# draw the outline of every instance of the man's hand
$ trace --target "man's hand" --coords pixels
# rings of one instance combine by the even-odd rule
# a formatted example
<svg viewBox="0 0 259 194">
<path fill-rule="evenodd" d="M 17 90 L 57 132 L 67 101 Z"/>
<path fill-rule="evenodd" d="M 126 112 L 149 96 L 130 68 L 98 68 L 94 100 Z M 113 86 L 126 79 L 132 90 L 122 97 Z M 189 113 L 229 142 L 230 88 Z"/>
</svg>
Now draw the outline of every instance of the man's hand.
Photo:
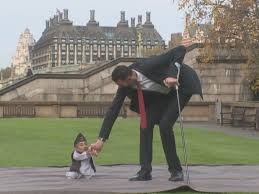
<svg viewBox="0 0 259 194">
<path fill-rule="evenodd" d="M 171 88 L 172 87 L 179 86 L 179 83 L 177 79 L 173 77 L 168 77 L 162 81 L 164 82 L 164 83 L 166 87 Z"/>
<path fill-rule="evenodd" d="M 89 153 L 94 156 L 97 156 L 100 151 L 101 153 L 101 151 L 103 147 L 104 142 L 98 139 L 95 143 L 91 144 L 89 148 Z"/>
</svg>

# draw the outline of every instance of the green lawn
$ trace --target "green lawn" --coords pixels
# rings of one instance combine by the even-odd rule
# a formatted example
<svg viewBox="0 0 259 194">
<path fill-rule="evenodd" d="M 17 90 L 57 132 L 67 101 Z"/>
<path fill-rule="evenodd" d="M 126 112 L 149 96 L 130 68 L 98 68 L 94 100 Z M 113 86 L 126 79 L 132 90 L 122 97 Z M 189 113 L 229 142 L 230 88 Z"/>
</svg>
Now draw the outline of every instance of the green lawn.
<svg viewBox="0 0 259 194">
<path fill-rule="evenodd" d="M 83 132 L 86 136 L 90 143 L 96 140 L 102 119 L 0 119 L 0 152 L 1 158 L 0 163 L 0 167 L 18 166 L 22 167 L 27 166 L 66 166 L 70 164 L 70 154 L 73 148 L 73 141 L 78 132 Z M 190 128 L 186 128 L 186 133 L 189 157 L 189 163 L 194 164 L 259 164 L 259 154 L 255 154 L 259 145 L 259 141 L 242 137 L 227 135 L 221 132 L 213 132 L 202 129 Z M 114 127 L 109 140 L 106 144 L 103 151 L 94 161 L 98 164 L 114 164 L 123 163 L 138 164 L 138 158 L 139 133 L 138 126 L 139 124 L 138 119 L 118 119 Z M 154 132 L 154 164 L 165 164 L 164 155 L 161 144 L 158 127 Z M 183 155 L 180 132 L 178 125 L 176 125 L 175 130 L 178 153 L 182 160 Z M 174 193 L 190 194 L 195 192 L 175 191 Z"/>
<path fill-rule="evenodd" d="M 78 132 L 83 132 L 86 136 L 89 142 L 93 142 L 97 138 L 102 119 L 0 119 L 0 152 L 1 158 L 0 163 L 0 167 L 15 166 L 58 166 L 69 165 L 70 161 L 70 155 L 74 138 Z M 186 133 L 189 157 L 189 163 L 194 164 L 259 164 L 259 154 L 254 154 L 259 146 L 259 141 L 242 137 L 227 135 L 221 132 L 210 132 L 206 130 L 191 128 L 187 128 Z M 137 119 L 118 119 L 112 131 L 110 139 L 106 144 L 103 151 L 96 159 L 96 164 L 107 164 L 128 163 L 133 164 L 138 163 L 138 156 L 139 134 L 138 126 L 139 124 Z M 154 164 L 161 164 L 165 163 L 164 155 L 161 144 L 158 127 L 154 132 Z M 182 159 L 182 148 L 180 130 L 177 124 L 175 131 L 177 142 L 178 154 Z"/>
</svg>

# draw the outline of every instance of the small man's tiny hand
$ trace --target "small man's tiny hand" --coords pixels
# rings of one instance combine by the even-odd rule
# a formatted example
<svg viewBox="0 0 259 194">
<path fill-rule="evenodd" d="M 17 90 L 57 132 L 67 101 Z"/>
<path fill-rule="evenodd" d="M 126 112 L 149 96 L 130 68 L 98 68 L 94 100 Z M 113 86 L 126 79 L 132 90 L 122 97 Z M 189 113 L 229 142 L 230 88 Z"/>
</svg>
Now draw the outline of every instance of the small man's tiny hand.
<svg viewBox="0 0 259 194">
<path fill-rule="evenodd" d="M 98 156 L 98 154 L 96 150 L 91 146 L 88 148 L 88 153 L 92 156 Z"/>
<path fill-rule="evenodd" d="M 100 153 L 103 147 L 104 142 L 98 139 L 96 142 L 90 145 L 89 150 L 90 154 L 95 156 L 99 155 L 97 154 Z"/>
<path fill-rule="evenodd" d="M 179 83 L 177 79 L 173 77 L 167 77 L 167 78 L 163 80 L 165 86 L 169 88 L 177 86 L 179 86 Z"/>
</svg>

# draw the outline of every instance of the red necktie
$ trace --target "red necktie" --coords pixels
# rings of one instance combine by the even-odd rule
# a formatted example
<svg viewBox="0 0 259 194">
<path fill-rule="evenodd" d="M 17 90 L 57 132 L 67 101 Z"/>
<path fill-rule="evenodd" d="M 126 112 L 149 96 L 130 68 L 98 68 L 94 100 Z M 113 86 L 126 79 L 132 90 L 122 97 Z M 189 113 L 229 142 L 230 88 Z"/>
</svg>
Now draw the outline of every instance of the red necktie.
<svg viewBox="0 0 259 194">
<path fill-rule="evenodd" d="M 140 125 L 141 129 L 146 129 L 147 127 L 147 119 L 146 114 L 144 101 L 143 92 L 139 83 L 137 81 L 137 87 L 138 103 L 139 105 L 140 119 L 141 120 Z"/>
</svg>

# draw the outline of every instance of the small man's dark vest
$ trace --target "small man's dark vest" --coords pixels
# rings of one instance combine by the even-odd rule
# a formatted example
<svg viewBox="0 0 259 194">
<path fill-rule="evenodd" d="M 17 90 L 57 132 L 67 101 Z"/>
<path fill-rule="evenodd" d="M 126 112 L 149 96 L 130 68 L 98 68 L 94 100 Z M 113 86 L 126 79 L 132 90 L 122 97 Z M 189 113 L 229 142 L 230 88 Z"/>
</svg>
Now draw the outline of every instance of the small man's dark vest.
<svg viewBox="0 0 259 194">
<path fill-rule="evenodd" d="M 71 157 L 72 163 L 70 169 L 71 172 L 75 172 L 80 173 L 81 161 L 78 161 L 73 158 L 74 151 L 73 153 L 72 151 Z M 92 168 L 94 171 L 95 173 L 96 171 L 96 170 L 92 157 L 90 159 L 90 164 Z"/>
</svg>

